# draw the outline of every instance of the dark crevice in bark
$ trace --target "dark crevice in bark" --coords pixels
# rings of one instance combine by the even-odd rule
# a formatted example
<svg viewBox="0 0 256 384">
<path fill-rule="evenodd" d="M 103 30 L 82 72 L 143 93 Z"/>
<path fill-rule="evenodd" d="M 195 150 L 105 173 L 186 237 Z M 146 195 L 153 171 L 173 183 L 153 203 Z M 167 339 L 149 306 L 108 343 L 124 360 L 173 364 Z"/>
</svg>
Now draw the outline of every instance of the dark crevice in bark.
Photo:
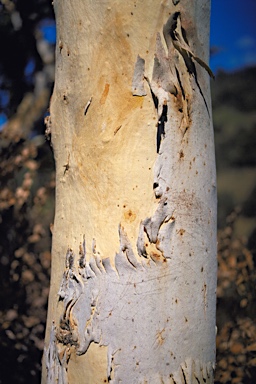
<svg viewBox="0 0 256 384">
<path fill-rule="evenodd" d="M 92 96 L 88 101 L 84 109 L 84 115 L 86 115 L 90 106 L 92 101 Z"/>
<path fill-rule="evenodd" d="M 112 379 L 111 375 L 112 377 L 113 367 L 112 369 L 113 359 L 114 359 L 112 355 L 111 359 L 111 363 L 110 370 L 108 378 L 108 382 L 111 382 Z"/>
<path fill-rule="evenodd" d="M 208 115 L 210 118 L 210 113 L 205 97 L 200 86 L 197 78 L 197 73 L 195 68 L 195 74 L 194 76 L 196 84 L 203 99 L 205 106 L 207 110 Z"/>
<path fill-rule="evenodd" d="M 186 33 L 185 29 L 182 27 L 181 28 L 182 36 L 185 42 L 189 45 L 189 44 Z"/>
<path fill-rule="evenodd" d="M 176 12 L 170 16 L 163 28 L 163 33 L 168 47 L 169 49 L 169 38 L 170 36 L 172 40 L 176 39 L 174 32 L 176 30 L 177 26 L 177 21 L 180 14 L 180 12 Z"/>
<path fill-rule="evenodd" d="M 181 91 L 183 99 L 185 99 L 185 92 L 183 87 L 182 84 L 179 72 L 177 68 L 175 67 L 176 74 L 177 78 Z"/>
<path fill-rule="evenodd" d="M 151 85 L 150 87 L 150 83 L 149 83 L 151 94 L 154 105 L 156 110 L 158 110 L 159 101 L 157 97 L 152 90 Z"/>
<path fill-rule="evenodd" d="M 163 139 L 165 135 L 165 124 L 168 120 L 167 116 L 168 112 L 168 108 L 167 103 L 162 106 L 162 112 L 158 120 L 157 133 L 156 139 L 157 149 L 157 153 L 159 153 L 162 137 Z M 149 82 L 147 78 L 147 80 L 150 88 L 152 98 L 155 108 L 158 114 L 159 99 L 158 98 L 153 91 Z"/>
<path fill-rule="evenodd" d="M 188 384 L 188 381 L 187 381 L 185 373 L 183 368 L 181 366 L 181 369 L 184 381 L 184 384 Z"/>
<path fill-rule="evenodd" d="M 165 136 L 165 124 L 167 121 L 167 117 L 168 109 L 167 104 L 165 105 L 163 105 L 162 113 L 160 117 L 158 122 L 157 137 L 157 153 L 159 153 L 162 137 L 163 139 Z"/>
</svg>

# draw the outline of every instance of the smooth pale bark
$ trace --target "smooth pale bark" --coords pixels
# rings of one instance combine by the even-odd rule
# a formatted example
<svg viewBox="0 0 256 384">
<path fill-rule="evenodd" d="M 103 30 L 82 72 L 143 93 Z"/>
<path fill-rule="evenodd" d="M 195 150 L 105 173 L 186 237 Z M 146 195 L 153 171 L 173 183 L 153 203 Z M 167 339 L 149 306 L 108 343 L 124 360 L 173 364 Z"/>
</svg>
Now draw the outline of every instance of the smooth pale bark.
<svg viewBox="0 0 256 384">
<path fill-rule="evenodd" d="M 50 292 L 43 375 L 43 383 L 163 383 L 212 383 L 215 360 L 216 224 L 216 188 L 214 151 L 208 66 L 209 0 L 124 1 L 54 0 L 57 25 L 56 78 L 47 128 L 51 133 L 56 163 L 56 210 L 53 235 L 51 288 Z"/>
</svg>

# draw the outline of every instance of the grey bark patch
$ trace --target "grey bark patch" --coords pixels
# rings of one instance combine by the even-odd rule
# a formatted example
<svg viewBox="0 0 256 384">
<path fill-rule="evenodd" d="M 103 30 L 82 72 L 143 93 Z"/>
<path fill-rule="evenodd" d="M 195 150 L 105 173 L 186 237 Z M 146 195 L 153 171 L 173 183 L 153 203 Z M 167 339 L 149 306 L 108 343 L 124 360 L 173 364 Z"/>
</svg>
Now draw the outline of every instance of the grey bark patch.
<svg viewBox="0 0 256 384">
<path fill-rule="evenodd" d="M 156 40 L 156 52 L 154 60 L 154 64 L 152 78 L 152 82 L 155 82 L 158 86 L 163 88 L 165 91 L 170 93 L 176 96 L 177 94 L 177 89 L 175 85 L 176 80 L 173 66 L 171 62 L 166 55 L 165 51 L 162 44 L 161 38 L 158 32 Z"/>
<path fill-rule="evenodd" d="M 79 265 L 79 258 L 72 253 L 73 261 L 72 266 L 67 262 L 61 286 L 61 296 L 64 306 L 63 316 L 57 331 L 54 329 L 46 355 L 48 359 L 48 383 L 52 384 L 54 379 L 58 376 L 59 383 L 66 383 L 65 378 L 68 359 L 66 349 L 71 346 L 75 347 L 77 355 L 85 354 L 91 342 L 99 343 L 101 345 L 108 346 L 111 357 L 111 367 L 108 367 L 109 373 L 115 365 L 115 381 L 125 376 L 118 374 L 119 356 L 118 351 L 122 348 L 128 361 L 127 368 L 127 374 L 133 364 L 130 357 L 131 342 L 123 331 L 127 327 L 132 328 L 137 337 L 133 342 L 136 348 L 134 353 L 137 361 L 141 360 L 145 354 L 149 354 L 151 344 L 155 342 L 155 336 L 158 331 L 159 321 L 152 321 L 152 329 L 146 332 L 150 336 L 145 340 L 144 316 L 149 316 L 152 309 L 148 301 L 149 293 L 160 295 L 165 288 L 169 276 L 161 264 L 149 263 L 143 267 L 141 263 L 131 257 L 131 248 L 127 236 L 120 226 L 120 253 L 116 254 L 115 266 L 117 273 L 109 266 L 109 262 L 103 261 L 105 272 L 100 269 L 98 262 L 90 260 L 84 268 L 93 268 L 94 274 L 89 276 L 82 269 Z M 159 311 L 162 304 L 159 300 L 159 307 L 153 310 Z M 158 280 L 160 274 L 162 281 L 159 286 Z M 59 350 L 64 351 L 61 359 Z M 160 327 L 165 327 L 165 317 L 163 317 L 164 324 Z M 68 250 L 67 260 L 70 255 L 70 250 Z M 59 379 L 61 374 L 64 379 Z M 125 252 L 129 250 L 129 255 Z"/>
<path fill-rule="evenodd" d="M 146 96 L 147 94 L 145 90 L 144 83 L 144 82 L 145 60 L 138 55 L 137 58 L 137 62 L 136 60 L 134 71 L 132 85 L 132 90 L 133 96 Z"/>
</svg>

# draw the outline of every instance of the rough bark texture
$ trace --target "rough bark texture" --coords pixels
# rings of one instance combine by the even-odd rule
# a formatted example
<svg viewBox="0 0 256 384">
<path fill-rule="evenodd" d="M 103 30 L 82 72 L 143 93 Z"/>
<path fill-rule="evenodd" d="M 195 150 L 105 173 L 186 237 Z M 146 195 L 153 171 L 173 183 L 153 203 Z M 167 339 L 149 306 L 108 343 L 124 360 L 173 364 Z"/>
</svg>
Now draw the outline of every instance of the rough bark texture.
<svg viewBox="0 0 256 384">
<path fill-rule="evenodd" d="M 209 0 L 146 1 L 60 1 L 54 0 L 57 23 L 56 80 L 48 122 L 55 154 L 57 177 L 56 208 L 53 239 L 51 291 L 49 305 L 43 383 L 174 383 L 212 383 L 215 358 L 216 223 L 216 184 L 209 79 L 208 56 Z"/>
</svg>

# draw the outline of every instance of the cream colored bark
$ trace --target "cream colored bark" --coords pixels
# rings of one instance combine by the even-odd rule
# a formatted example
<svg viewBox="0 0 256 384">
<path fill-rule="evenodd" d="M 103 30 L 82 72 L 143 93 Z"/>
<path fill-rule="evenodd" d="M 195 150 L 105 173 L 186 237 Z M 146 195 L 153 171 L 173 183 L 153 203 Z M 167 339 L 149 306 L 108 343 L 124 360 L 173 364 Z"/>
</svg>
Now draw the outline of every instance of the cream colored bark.
<svg viewBox="0 0 256 384">
<path fill-rule="evenodd" d="M 51 289 L 50 293 L 43 375 L 43 383 L 96 384 L 107 382 L 128 384 L 151 383 L 212 383 L 215 358 L 216 223 L 216 189 L 214 151 L 209 84 L 208 51 L 209 21 L 209 0 L 96 1 L 82 0 L 67 1 L 54 0 L 57 24 L 56 78 L 47 125 L 51 133 L 56 163 L 56 210 L 53 236 Z"/>
</svg>

